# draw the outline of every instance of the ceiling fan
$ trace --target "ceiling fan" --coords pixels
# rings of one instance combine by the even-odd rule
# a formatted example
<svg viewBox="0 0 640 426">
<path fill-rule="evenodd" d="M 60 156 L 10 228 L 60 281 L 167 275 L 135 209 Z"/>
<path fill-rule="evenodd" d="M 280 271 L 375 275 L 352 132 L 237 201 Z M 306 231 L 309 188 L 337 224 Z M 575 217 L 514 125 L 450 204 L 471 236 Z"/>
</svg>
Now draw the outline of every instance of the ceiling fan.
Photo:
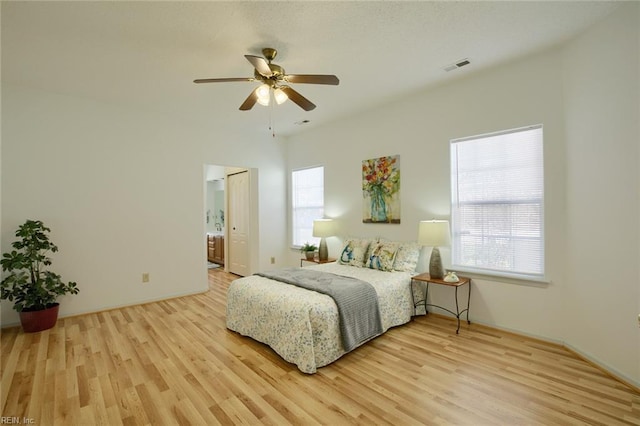
<svg viewBox="0 0 640 426">
<path fill-rule="evenodd" d="M 286 74 L 284 68 L 272 62 L 277 54 L 276 49 L 265 47 L 262 51 L 264 57 L 249 55 L 244 56 L 254 66 L 254 77 L 240 78 L 218 78 L 196 79 L 193 83 L 214 83 L 219 82 L 258 81 L 264 83 L 250 93 L 239 109 L 244 111 L 249 110 L 257 103 L 267 106 L 271 102 L 272 94 L 276 103 L 280 104 L 289 99 L 306 111 L 312 110 L 317 106 L 288 85 L 287 83 L 294 83 L 338 85 L 340 80 L 334 75 L 290 74 Z"/>
</svg>

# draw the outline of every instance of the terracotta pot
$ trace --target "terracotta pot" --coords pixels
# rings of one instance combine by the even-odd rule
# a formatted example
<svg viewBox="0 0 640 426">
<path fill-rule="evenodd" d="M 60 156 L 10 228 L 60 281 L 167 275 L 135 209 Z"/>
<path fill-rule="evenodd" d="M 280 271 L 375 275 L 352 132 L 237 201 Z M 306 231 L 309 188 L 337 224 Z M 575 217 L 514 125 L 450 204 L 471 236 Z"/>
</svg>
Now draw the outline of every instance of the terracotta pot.
<svg viewBox="0 0 640 426">
<path fill-rule="evenodd" d="M 19 312 L 19 314 L 23 330 L 28 333 L 41 331 L 49 329 L 55 326 L 58 317 L 59 305 L 57 302 L 54 306 L 43 310 L 35 311 L 25 311 Z"/>
</svg>

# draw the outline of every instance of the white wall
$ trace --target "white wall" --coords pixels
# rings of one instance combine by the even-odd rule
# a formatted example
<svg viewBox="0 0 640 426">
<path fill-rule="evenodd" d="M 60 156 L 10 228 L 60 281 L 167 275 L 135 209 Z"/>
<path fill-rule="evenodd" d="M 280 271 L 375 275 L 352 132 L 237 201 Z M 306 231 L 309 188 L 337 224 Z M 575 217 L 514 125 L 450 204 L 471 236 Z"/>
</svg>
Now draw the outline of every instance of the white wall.
<svg viewBox="0 0 640 426">
<path fill-rule="evenodd" d="M 471 320 L 568 344 L 591 355 L 598 362 L 610 366 L 628 380 L 639 382 L 637 329 L 630 329 L 638 309 L 638 247 L 637 126 L 633 128 L 630 116 L 637 113 L 637 43 L 634 54 L 630 27 L 637 24 L 637 15 L 626 16 L 624 9 L 602 26 L 607 34 L 606 42 L 598 42 L 599 34 L 587 35 L 567 48 L 552 50 L 381 106 L 324 127 L 312 129 L 289 140 L 289 170 L 317 164 L 325 165 L 325 215 L 339 220 L 341 235 L 380 236 L 397 240 L 415 240 L 419 219 L 447 218 L 450 212 L 449 139 L 540 123 L 544 124 L 545 152 L 545 193 L 546 267 L 550 284 L 537 284 L 476 277 L 472 284 Z M 362 224 L 361 219 L 361 160 L 392 154 L 401 155 L 401 180 L 402 223 L 398 225 Z M 616 265 L 622 259 L 628 260 L 623 280 L 612 285 L 613 291 L 603 297 L 603 276 L 586 278 L 592 273 L 593 257 L 601 252 L 600 240 L 608 250 L 619 235 L 601 240 L 594 238 L 592 218 L 612 210 L 611 205 L 623 205 L 631 207 L 614 215 L 619 232 L 629 225 L 632 231 L 619 242 L 614 254 L 605 255 L 604 260 Z M 618 42 L 636 64 L 627 71 L 615 73 L 607 60 L 594 70 L 580 70 L 602 59 L 621 60 L 619 52 L 605 55 L 606 48 Z M 582 100 L 575 94 L 586 90 L 590 93 L 585 101 L 596 105 L 602 96 L 609 110 L 619 101 L 626 110 L 623 117 L 613 119 L 611 112 L 594 121 L 591 113 L 604 111 L 604 107 L 585 107 L 578 111 L 572 111 Z M 434 303 L 452 307 L 452 294 L 446 289 L 432 292 Z M 612 163 L 603 170 L 596 160 L 600 152 L 613 147 L 618 152 L 605 155 Z M 589 174 L 589 184 L 598 183 L 599 171 L 607 175 L 599 184 L 596 199 L 588 194 L 593 191 L 582 180 Z M 579 131 L 592 134 L 588 139 L 574 134 L 582 121 L 590 121 L 589 126 Z M 615 89 L 615 94 L 604 94 L 599 84 L 603 78 L 608 81 L 605 90 Z M 339 241 L 335 238 L 329 255 L 339 256 Z M 625 155 L 620 170 L 614 167 L 615 158 Z M 588 58 L 590 49 L 602 50 L 596 58 Z M 617 202 L 595 207 L 601 198 Z M 576 251 L 586 249 L 588 254 L 576 260 Z M 580 324 L 583 315 L 591 316 L 586 326 Z M 583 166 L 580 158 L 594 151 Z M 622 180 L 629 178 L 630 186 L 620 187 Z M 635 197 L 635 202 L 623 203 L 625 197 Z M 598 294 L 604 298 L 605 304 L 597 303 Z M 623 127 L 611 134 L 615 126 Z M 614 300 L 621 302 L 614 308 Z"/>
<path fill-rule="evenodd" d="M 2 247 L 7 248 L 14 239 L 13 232 L 27 218 L 40 219 L 52 229 L 52 239 L 61 250 L 53 256 L 53 269 L 66 279 L 78 282 L 80 294 L 61 298 L 61 316 L 82 313 L 206 290 L 205 216 L 205 164 L 227 164 L 257 168 L 260 190 L 271 195 L 260 200 L 259 208 L 269 212 L 281 212 L 284 205 L 285 189 L 284 158 L 280 141 L 268 135 L 251 140 L 236 141 L 233 136 L 216 133 L 216 120 L 208 115 L 192 116 L 171 110 L 142 111 L 123 105 L 112 105 L 22 88 L 3 86 L 2 171 Z M 256 248 L 255 268 L 265 267 L 269 255 L 280 255 L 285 239 L 285 217 L 282 213 L 268 215 L 268 227 L 261 222 L 253 241 L 269 241 L 263 254 L 261 246 Z M 2 326 L 16 324 L 18 320 L 11 304 L 2 301 Z M 150 273 L 150 284 L 141 284 L 142 272 Z"/>
<path fill-rule="evenodd" d="M 557 314 L 563 281 L 564 203 L 564 187 L 554 183 L 564 180 L 564 135 L 559 52 L 550 52 L 469 78 L 460 79 L 451 84 L 427 91 L 344 120 L 293 138 L 289 142 L 289 168 L 305 167 L 310 161 L 325 165 L 325 215 L 339 220 L 341 235 L 378 236 L 398 240 L 416 240 L 419 220 L 435 218 L 448 218 L 450 209 L 449 162 L 449 139 L 540 123 L 544 123 L 546 173 L 547 177 L 546 194 L 548 241 L 548 275 L 554 281 L 547 285 L 520 285 L 485 279 L 474 279 L 472 317 L 477 321 L 561 340 L 562 336 L 553 321 L 548 320 Z M 361 161 L 369 158 L 399 154 L 401 163 L 401 225 L 362 224 Z M 434 288 L 433 296 L 438 304 L 453 306 L 451 294 Z M 339 256 L 334 243 L 332 256 Z"/>
<path fill-rule="evenodd" d="M 639 129 L 640 113 L 639 106 L 640 80 L 639 5 L 635 3 L 628 5 L 569 45 L 564 56 L 564 89 L 566 108 L 567 150 L 567 209 L 569 220 L 567 224 L 567 291 L 564 304 L 567 314 L 561 318 L 566 327 L 565 339 L 569 345 L 590 358 L 595 359 L 621 374 L 640 382 L 640 329 L 636 320 L 640 310 L 640 238 Z"/>
</svg>

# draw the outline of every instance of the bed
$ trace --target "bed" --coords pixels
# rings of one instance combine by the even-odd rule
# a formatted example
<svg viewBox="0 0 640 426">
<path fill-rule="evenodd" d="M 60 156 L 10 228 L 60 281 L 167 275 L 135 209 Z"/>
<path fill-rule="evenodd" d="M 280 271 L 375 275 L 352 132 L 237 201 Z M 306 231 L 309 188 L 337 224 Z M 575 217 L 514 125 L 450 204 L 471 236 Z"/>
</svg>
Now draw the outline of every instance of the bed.
<svg viewBox="0 0 640 426">
<path fill-rule="evenodd" d="M 232 281 L 227 294 L 227 328 L 238 333 L 268 345 L 285 360 L 294 364 L 304 373 L 315 373 L 317 369 L 333 362 L 346 353 L 341 340 L 339 317 L 336 304 L 330 296 L 256 275 L 252 275 Z M 383 334 L 387 329 L 409 322 L 414 312 L 411 284 L 412 271 L 371 269 L 363 262 L 359 265 L 341 255 L 342 262 L 314 265 L 305 268 L 359 279 L 371 283 L 377 295 Z M 406 269 L 415 268 L 415 263 Z"/>
</svg>

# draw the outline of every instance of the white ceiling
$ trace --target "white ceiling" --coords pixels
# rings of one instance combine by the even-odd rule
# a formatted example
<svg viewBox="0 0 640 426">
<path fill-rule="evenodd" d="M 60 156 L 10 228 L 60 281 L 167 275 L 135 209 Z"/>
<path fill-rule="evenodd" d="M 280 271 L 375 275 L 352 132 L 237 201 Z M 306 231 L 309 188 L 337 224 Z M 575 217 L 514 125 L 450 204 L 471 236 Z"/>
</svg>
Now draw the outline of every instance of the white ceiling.
<svg viewBox="0 0 640 426">
<path fill-rule="evenodd" d="M 116 104 L 125 103 L 135 108 L 159 109 L 201 119 L 219 118 L 217 125 L 225 126 L 239 134 L 245 129 L 261 129 L 266 135 L 270 115 L 277 132 L 284 135 L 367 109 L 445 81 L 473 73 L 561 43 L 610 13 L 617 6 L 617 2 L 521 2 L 270 2 L 10 2 L 2 1 L 2 83 L 24 85 Z M 252 77 L 253 71 L 243 54 L 260 54 L 262 47 L 275 47 L 279 53 L 275 61 L 291 74 L 336 74 L 340 79 L 340 86 L 295 85 L 296 90 L 318 105 L 314 111 L 305 112 L 290 102 L 271 109 L 256 105 L 251 111 L 243 112 L 237 109 L 257 83 L 240 82 L 195 85 L 192 81 L 197 78 L 228 77 Z M 447 73 L 442 68 L 463 58 L 469 58 L 471 65 Z M 306 126 L 293 124 L 303 120 L 311 120 Z"/>
</svg>

